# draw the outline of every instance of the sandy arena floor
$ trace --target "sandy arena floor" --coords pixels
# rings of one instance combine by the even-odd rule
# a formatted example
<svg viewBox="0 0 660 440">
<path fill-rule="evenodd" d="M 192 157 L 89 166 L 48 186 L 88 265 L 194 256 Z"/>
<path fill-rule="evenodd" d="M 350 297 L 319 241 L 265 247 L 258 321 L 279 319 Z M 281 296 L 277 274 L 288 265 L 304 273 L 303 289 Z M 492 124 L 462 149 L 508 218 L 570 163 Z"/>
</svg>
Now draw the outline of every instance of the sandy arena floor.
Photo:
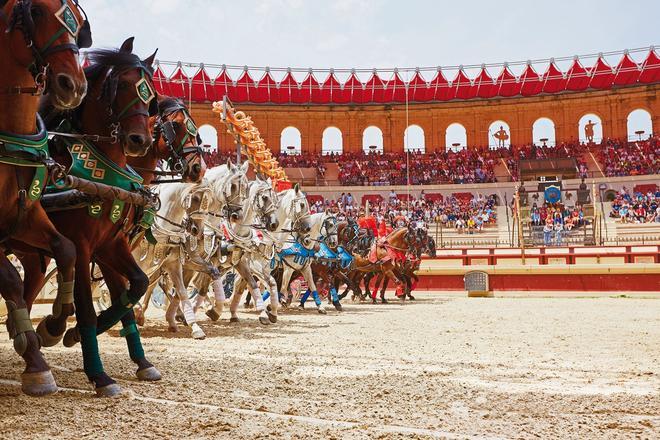
<svg viewBox="0 0 660 440">
<path fill-rule="evenodd" d="M 5 328 L 0 331 L 0 438 L 124 438 L 324 438 L 660 438 L 660 300 L 620 298 L 580 299 L 552 298 L 472 299 L 419 294 L 416 303 L 382 305 L 346 304 L 346 312 L 319 316 L 312 310 L 286 313 L 277 326 L 261 327 L 253 314 L 244 313 L 242 324 L 229 325 L 226 315 L 220 324 L 201 324 L 209 337 L 203 341 L 192 341 L 186 328 L 170 335 L 161 321 L 151 319 L 143 331 L 145 347 L 151 360 L 160 368 L 165 379 L 156 385 L 136 382 L 132 365 L 116 330 L 100 339 L 105 368 L 125 388 L 121 398 L 97 400 L 85 380 L 79 350 L 60 347 L 44 350 L 62 390 L 54 396 L 38 399 L 22 396 L 17 382 L 22 364 L 9 345 Z"/>
</svg>

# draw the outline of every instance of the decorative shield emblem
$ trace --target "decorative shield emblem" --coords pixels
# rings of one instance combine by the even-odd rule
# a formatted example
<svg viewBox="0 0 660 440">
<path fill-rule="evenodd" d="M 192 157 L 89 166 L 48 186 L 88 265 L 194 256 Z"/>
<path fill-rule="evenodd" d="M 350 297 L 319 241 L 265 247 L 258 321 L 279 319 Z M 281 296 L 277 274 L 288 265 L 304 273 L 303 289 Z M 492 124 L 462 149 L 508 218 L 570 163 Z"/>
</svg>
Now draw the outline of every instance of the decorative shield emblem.
<svg viewBox="0 0 660 440">
<path fill-rule="evenodd" d="M 136 88 L 138 97 L 143 103 L 148 104 L 155 96 L 155 94 L 146 78 L 142 78 L 141 80 L 136 83 Z"/>
<path fill-rule="evenodd" d="M 77 38 L 80 29 L 80 25 L 72 9 L 66 3 L 61 9 L 57 11 L 55 15 L 57 19 L 61 22 L 65 29 L 75 38 Z"/>
<path fill-rule="evenodd" d="M 184 122 L 187 132 L 193 137 L 197 135 L 198 130 L 194 122 L 190 117 L 186 116 L 186 118 Z"/>
</svg>

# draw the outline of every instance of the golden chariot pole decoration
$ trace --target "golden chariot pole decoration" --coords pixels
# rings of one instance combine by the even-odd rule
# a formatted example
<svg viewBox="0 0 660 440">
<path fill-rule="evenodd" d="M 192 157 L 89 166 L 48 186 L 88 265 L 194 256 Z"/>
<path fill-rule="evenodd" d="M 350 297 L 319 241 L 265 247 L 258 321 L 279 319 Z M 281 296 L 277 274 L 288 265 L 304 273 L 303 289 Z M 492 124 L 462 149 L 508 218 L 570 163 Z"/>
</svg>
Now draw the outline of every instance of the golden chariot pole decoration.
<svg viewBox="0 0 660 440">
<path fill-rule="evenodd" d="M 220 114 L 223 122 L 227 127 L 227 132 L 234 137 L 236 144 L 240 149 L 240 153 L 246 156 L 254 168 L 257 173 L 272 179 L 274 187 L 291 184 L 284 170 L 273 156 L 251 118 L 241 111 L 235 111 L 233 105 L 226 95 L 222 101 L 213 102 L 213 112 Z"/>
</svg>

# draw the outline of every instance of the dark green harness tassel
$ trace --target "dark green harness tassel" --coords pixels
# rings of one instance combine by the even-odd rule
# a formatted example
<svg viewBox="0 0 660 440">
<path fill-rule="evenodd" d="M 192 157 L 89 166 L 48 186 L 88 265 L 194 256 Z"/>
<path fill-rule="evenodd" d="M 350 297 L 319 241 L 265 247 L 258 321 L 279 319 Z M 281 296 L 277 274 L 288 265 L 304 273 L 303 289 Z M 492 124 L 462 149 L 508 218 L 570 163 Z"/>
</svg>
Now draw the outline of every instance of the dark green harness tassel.
<svg viewBox="0 0 660 440">
<path fill-rule="evenodd" d="M 101 375 L 104 371 L 99 352 L 97 337 L 97 327 L 79 327 L 79 331 L 81 339 L 81 344 L 83 355 L 84 370 L 86 374 L 90 378 Z"/>
<path fill-rule="evenodd" d="M 133 314 L 131 313 L 125 316 L 122 320 L 123 329 L 120 331 L 120 335 L 126 339 L 130 357 L 135 362 L 144 358 L 145 354 L 141 342 L 139 331 Z"/>
</svg>

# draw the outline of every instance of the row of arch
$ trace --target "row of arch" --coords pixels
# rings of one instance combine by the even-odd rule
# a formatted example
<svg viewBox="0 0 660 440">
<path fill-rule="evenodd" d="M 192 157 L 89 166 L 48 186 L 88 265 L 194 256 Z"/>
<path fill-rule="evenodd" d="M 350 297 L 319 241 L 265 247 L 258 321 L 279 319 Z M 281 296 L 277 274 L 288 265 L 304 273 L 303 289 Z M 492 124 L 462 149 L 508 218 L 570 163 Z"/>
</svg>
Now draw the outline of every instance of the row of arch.
<svg viewBox="0 0 660 440">
<path fill-rule="evenodd" d="M 629 140 L 635 140 L 648 137 L 653 133 L 652 120 L 650 113 L 642 108 L 631 112 L 627 118 L 627 131 Z M 598 143 L 603 139 L 602 122 L 600 117 L 592 113 L 587 113 L 580 118 L 578 125 L 580 143 L 590 141 Z M 509 147 L 516 136 L 512 134 L 508 123 L 500 119 L 491 123 L 488 130 L 489 147 L 493 149 L 500 147 Z M 555 146 L 556 142 L 555 131 L 555 124 L 550 118 L 542 117 L 535 121 L 532 127 L 533 142 L 537 145 Z M 461 123 L 453 123 L 447 127 L 445 135 L 445 146 L 447 150 L 458 151 L 467 147 L 467 131 Z M 426 152 L 425 131 L 419 126 L 414 124 L 407 127 L 404 132 L 404 151 L 418 152 Z M 343 154 L 343 134 L 339 128 L 331 126 L 325 129 L 322 136 L 322 154 Z M 291 126 L 286 128 L 281 132 L 280 141 L 280 151 L 290 154 L 302 154 L 302 143 L 301 132 L 295 127 Z M 382 130 L 375 126 L 369 126 L 362 132 L 362 149 L 366 152 L 383 152 L 384 145 Z M 212 150 L 217 149 L 218 138 L 216 129 L 209 125 L 202 125 L 199 130 L 201 136 L 205 144 L 210 145 Z"/>
</svg>

